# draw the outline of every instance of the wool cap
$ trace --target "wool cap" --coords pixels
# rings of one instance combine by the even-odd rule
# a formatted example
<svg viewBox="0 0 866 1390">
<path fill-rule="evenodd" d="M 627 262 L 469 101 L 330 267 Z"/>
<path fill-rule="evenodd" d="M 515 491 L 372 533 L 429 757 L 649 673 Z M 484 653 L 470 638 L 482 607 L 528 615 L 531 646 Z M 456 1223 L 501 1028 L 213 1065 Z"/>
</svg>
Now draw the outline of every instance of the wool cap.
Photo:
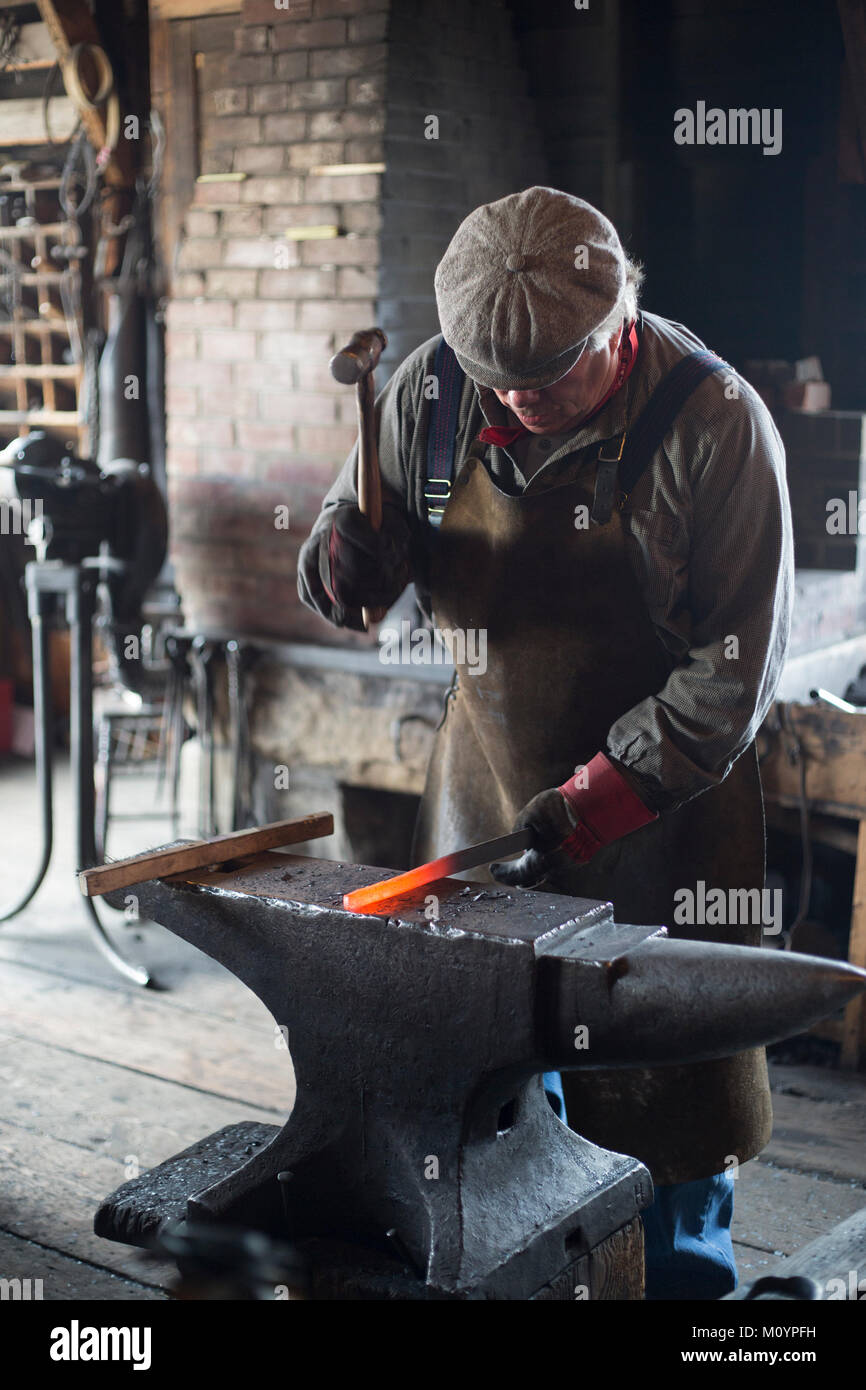
<svg viewBox="0 0 866 1390">
<path fill-rule="evenodd" d="M 442 333 L 467 375 L 480 385 L 497 389 L 538 389 L 553 384 L 574 367 L 592 334 L 612 311 L 626 283 L 626 259 L 616 230 L 604 215 L 584 200 L 551 188 L 535 186 L 477 208 L 460 224 L 435 272 L 435 290 Z"/>
</svg>

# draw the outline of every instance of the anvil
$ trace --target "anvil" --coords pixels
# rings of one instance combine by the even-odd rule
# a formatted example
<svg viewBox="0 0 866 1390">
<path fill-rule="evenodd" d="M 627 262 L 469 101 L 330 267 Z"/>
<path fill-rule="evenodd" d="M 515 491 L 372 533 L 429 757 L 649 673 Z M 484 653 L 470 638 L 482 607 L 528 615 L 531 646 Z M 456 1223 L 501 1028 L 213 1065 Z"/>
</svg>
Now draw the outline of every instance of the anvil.
<svg viewBox="0 0 866 1390">
<path fill-rule="evenodd" d="M 422 898 L 386 904 L 381 915 L 358 915 L 341 907 L 344 892 L 383 876 L 379 869 L 266 852 L 217 872 L 197 871 L 138 887 L 141 912 L 219 961 L 250 987 L 285 1031 L 297 1079 L 297 1101 L 284 1127 L 233 1125 L 118 1189 L 99 1209 L 97 1234 L 145 1245 L 172 1219 L 245 1225 L 325 1251 L 357 1252 L 358 1268 L 398 1256 L 399 1277 L 357 1276 L 351 1297 L 574 1298 L 575 1269 L 615 1232 L 638 1229 L 637 1214 L 653 1199 L 649 1173 L 636 1159 L 594 1146 L 557 1119 L 545 1096 L 541 1073 L 558 1068 L 645 1065 L 720 1057 L 789 1035 L 841 1005 L 866 985 L 866 973 L 833 961 L 772 951 L 669 940 L 663 928 L 614 924 L 610 904 L 547 893 L 446 880 L 424 888 Z"/>
</svg>

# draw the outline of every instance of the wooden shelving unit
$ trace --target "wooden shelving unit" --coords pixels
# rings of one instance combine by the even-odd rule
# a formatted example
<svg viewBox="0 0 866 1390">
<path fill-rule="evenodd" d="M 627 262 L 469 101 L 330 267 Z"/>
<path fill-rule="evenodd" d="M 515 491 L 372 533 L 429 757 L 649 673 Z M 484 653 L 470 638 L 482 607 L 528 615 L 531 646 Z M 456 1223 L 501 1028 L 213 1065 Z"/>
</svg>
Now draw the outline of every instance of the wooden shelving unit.
<svg viewBox="0 0 866 1390">
<path fill-rule="evenodd" d="M 58 202 L 59 178 L 32 181 L 0 180 L 0 198 L 6 197 L 5 209 L 13 221 L 0 227 L 0 282 L 3 300 L 0 310 L 0 447 L 18 435 L 39 427 L 60 434 L 79 450 L 86 452 L 90 441 L 81 403 L 84 367 L 76 347 L 84 339 L 80 305 L 80 272 L 74 260 L 64 264 L 52 255 L 54 248 L 78 244 L 78 225 L 62 217 Z"/>
</svg>

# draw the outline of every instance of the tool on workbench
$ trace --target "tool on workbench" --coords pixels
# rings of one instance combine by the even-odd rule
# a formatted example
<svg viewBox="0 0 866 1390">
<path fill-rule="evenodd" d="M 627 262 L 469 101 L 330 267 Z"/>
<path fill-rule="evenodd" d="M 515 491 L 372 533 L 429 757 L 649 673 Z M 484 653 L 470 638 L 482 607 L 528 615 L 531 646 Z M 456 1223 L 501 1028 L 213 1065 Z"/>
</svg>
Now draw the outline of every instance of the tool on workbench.
<svg viewBox="0 0 866 1390">
<path fill-rule="evenodd" d="M 378 457 L 378 445 L 375 415 L 375 397 L 374 372 L 382 352 L 387 347 L 387 337 L 379 327 L 357 331 L 345 346 L 330 360 L 330 371 L 335 380 L 345 385 L 355 385 L 358 428 L 357 492 L 359 509 L 368 519 L 374 531 L 380 530 L 382 522 L 382 496 Z M 381 620 L 387 610 L 382 608 L 370 609 L 361 610 L 365 627 Z"/>
<path fill-rule="evenodd" d="M 404 896 L 423 886 L 463 871 L 503 859 L 508 859 L 531 847 L 534 833 L 529 829 L 523 829 L 463 849 L 430 861 L 398 875 L 350 892 L 344 895 L 343 906 L 350 911 L 380 911 L 383 904 L 393 899 Z"/>
<path fill-rule="evenodd" d="M 609 903 L 448 879 L 438 885 L 438 920 L 405 900 L 396 913 L 359 916 L 342 909 L 343 893 L 382 871 L 291 854 L 264 854 L 236 869 L 149 881 L 137 889 L 143 912 L 233 971 L 262 1000 L 289 1046 L 298 1095 L 286 1124 L 232 1123 L 116 1190 L 96 1214 L 98 1236 L 146 1246 L 172 1221 L 254 1228 L 290 1244 L 309 1260 L 312 1299 L 574 1299 L 579 1285 L 590 1299 L 639 1299 L 642 1294 L 641 1210 L 653 1199 L 650 1175 L 637 1159 L 596 1146 L 558 1120 L 546 1098 L 541 1075 L 549 1070 L 673 1064 L 728 1056 L 792 1034 L 866 989 L 866 973 L 839 962 L 785 952 L 667 938 L 663 928 L 615 924 Z"/>
</svg>

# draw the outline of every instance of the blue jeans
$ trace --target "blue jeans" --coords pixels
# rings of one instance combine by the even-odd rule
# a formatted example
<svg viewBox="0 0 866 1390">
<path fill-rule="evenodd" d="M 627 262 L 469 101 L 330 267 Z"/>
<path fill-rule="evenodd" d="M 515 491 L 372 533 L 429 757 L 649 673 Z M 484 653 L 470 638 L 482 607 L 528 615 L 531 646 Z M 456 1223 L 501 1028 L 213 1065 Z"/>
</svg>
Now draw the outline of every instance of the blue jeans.
<svg viewBox="0 0 866 1390">
<path fill-rule="evenodd" d="M 726 1172 L 708 1178 L 656 1188 L 654 1203 L 642 1213 L 645 1234 L 646 1300 L 715 1300 L 737 1288 L 737 1272 L 730 1231 L 733 1212 L 734 1182 Z"/>
<path fill-rule="evenodd" d="M 655 1188 L 654 1202 L 642 1214 L 645 1240 L 646 1300 L 711 1300 L 719 1298 L 737 1288 L 737 1273 L 730 1232 L 733 1210 L 733 1181 L 728 1174 L 718 1174 L 709 1178 Z M 560 1119 L 566 1121 L 565 1105 L 560 1072 L 544 1073 L 543 1083 L 549 1102 Z"/>
<path fill-rule="evenodd" d="M 565 1098 L 562 1085 L 561 1074 L 557 1071 L 543 1073 L 544 1089 L 551 1106 L 561 1121 L 566 1122 Z"/>
</svg>

